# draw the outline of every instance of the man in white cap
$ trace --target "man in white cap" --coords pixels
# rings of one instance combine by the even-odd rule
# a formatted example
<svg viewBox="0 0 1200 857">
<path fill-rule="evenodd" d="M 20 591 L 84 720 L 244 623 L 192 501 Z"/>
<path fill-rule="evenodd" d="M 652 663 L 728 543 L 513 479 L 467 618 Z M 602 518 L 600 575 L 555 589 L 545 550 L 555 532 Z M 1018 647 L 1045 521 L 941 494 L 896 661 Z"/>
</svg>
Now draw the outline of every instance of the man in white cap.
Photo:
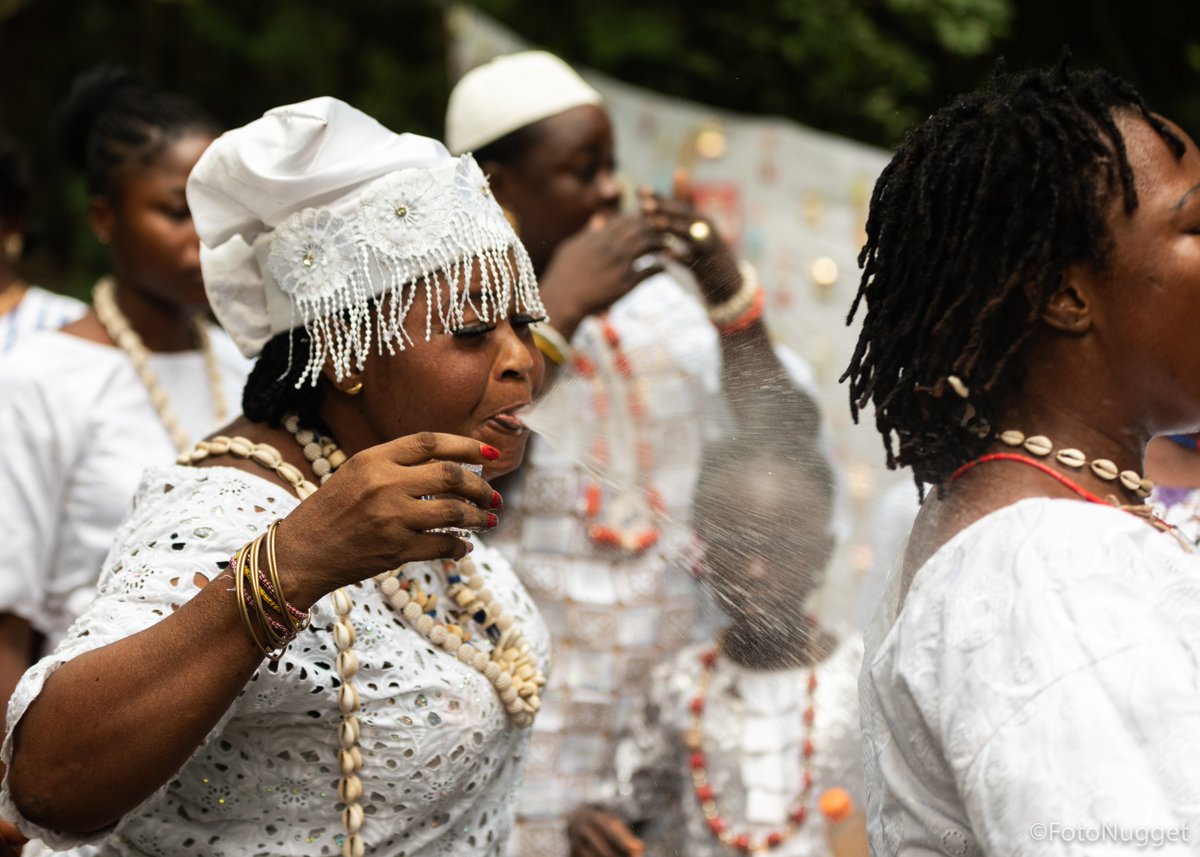
<svg viewBox="0 0 1200 857">
<path fill-rule="evenodd" d="M 599 93 L 556 56 L 535 50 L 499 58 L 466 74 L 451 94 L 446 121 L 446 143 L 454 153 L 472 150 L 531 255 L 551 322 L 536 328 L 546 358 L 586 383 L 559 384 L 552 393 L 566 403 L 555 410 L 573 415 L 555 450 L 535 439 L 518 485 L 505 488 L 510 515 L 496 542 L 518 565 L 554 636 L 556 667 L 534 737 L 513 851 L 523 857 L 562 856 L 567 852 L 565 816 L 578 804 L 600 800 L 616 737 L 652 666 L 700 635 L 695 588 L 685 571 L 691 535 L 687 528 L 702 444 L 712 433 L 712 399 L 720 389 L 792 388 L 761 323 L 763 294 L 749 265 L 740 265 L 712 226 L 688 202 L 685 176 L 670 199 L 642 190 L 638 214 L 619 214 L 620 189 L 614 177 L 613 133 Z M 613 842 L 636 854 L 641 844 L 624 832 Z M 788 429 L 815 435 L 816 406 L 811 424 Z M 683 261 L 691 270 L 665 269 L 664 260 Z"/>
</svg>

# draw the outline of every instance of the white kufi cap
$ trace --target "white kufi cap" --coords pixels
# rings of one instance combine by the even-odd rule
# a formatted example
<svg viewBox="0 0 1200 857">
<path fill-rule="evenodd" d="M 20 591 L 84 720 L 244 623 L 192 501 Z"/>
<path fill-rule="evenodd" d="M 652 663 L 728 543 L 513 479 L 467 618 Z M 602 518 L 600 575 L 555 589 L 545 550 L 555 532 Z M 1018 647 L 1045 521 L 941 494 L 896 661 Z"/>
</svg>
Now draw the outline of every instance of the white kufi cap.
<svg viewBox="0 0 1200 857">
<path fill-rule="evenodd" d="M 446 116 L 446 144 L 452 152 L 461 153 L 476 150 L 518 129 L 576 107 L 601 104 L 602 96 L 561 59 L 545 51 L 528 51 L 499 57 L 470 71 L 462 77 L 451 93 Z"/>
<path fill-rule="evenodd" d="M 210 306 L 245 355 L 256 356 L 271 337 L 303 325 L 312 338 L 311 356 L 302 379 L 315 379 L 328 358 L 340 378 L 362 365 L 374 334 L 380 347 L 400 351 L 414 342 L 404 323 L 420 288 L 429 302 L 424 337 L 429 339 L 435 319 L 445 332 L 460 328 L 468 306 L 484 321 L 506 311 L 511 301 L 531 315 L 544 315 L 529 257 L 489 191 L 487 180 L 471 157 L 452 157 L 439 141 L 411 134 L 397 134 L 342 101 L 326 97 L 274 109 L 256 121 L 220 136 L 203 155 L 189 178 L 186 195 L 201 242 L 201 263 Z M 483 292 L 474 299 L 468 290 L 475 264 L 479 265 Z"/>
</svg>

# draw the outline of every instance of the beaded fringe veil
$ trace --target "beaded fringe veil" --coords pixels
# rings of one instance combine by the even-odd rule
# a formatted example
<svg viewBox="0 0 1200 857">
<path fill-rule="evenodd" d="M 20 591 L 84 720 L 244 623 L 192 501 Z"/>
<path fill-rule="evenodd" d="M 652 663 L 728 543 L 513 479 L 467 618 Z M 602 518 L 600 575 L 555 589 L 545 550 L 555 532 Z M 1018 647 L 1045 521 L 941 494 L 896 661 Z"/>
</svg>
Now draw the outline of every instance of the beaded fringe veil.
<svg viewBox="0 0 1200 857">
<path fill-rule="evenodd" d="M 353 211 L 345 215 L 326 209 L 307 208 L 290 216 L 275 229 L 265 270 L 292 302 L 294 327 L 303 324 L 313 340 L 310 358 L 297 384 L 315 383 L 324 363 L 329 359 L 339 379 L 362 366 L 373 344 L 392 355 L 415 343 L 406 321 L 420 294 L 427 304 L 424 335 L 429 341 L 436 323 L 442 333 L 460 329 L 469 310 L 483 323 L 498 321 L 510 308 L 537 318 L 545 316 L 531 262 L 491 194 L 487 179 L 471 156 L 463 156 L 442 169 L 406 169 L 388 174 L 367 186 Z M 478 269 L 480 289 L 473 293 L 472 279 Z"/>
</svg>

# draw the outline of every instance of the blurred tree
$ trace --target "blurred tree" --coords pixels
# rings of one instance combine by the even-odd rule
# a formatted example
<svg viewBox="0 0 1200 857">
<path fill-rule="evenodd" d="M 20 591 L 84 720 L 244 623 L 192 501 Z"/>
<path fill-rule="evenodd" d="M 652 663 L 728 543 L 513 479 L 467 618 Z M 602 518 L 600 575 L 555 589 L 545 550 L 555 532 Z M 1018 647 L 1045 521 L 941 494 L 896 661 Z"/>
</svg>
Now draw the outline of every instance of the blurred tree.
<svg viewBox="0 0 1200 857">
<path fill-rule="evenodd" d="M 666 93 L 748 113 L 784 115 L 811 126 L 883 146 L 893 146 L 905 129 L 954 95 L 986 82 L 997 57 L 1004 54 L 1014 67 L 1053 61 L 1069 41 L 1079 65 L 1102 64 L 1132 80 L 1156 108 L 1193 132 L 1200 129 L 1200 3 L 1100 0 L 1086 5 L 1024 0 L 716 0 L 475 0 L 475 5 L 538 44 L 618 78 Z M 305 0 L 0 0 L 0 123 L 27 143 L 42 181 L 43 249 L 31 273 L 53 286 L 82 292 L 105 266 L 100 249 L 81 226 L 85 203 L 82 185 L 64 174 L 50 134 L 50 117 L 74 74 L 102 60 L 140 66 L 168 87 L 190 94 L 227 125 L 242 124 L 271 106 L 326 93 L 345 98 L 394 128 L 439 135 L 447 89 L 442 0 L 342 0 L 338 3 Z"/>
<path fill-rule="evenodd" d="M 85 294 L 95 276 L 105 270 L 104 254 L 83 226 L 86 201 L 82 182 L 68 173 L 59 158 L 51 127 L 54 110 L 77 73 L 99 62 L 114 62 L 140 68 L 166 87 L 190 95 L 227 127 L 244 123 L 272 106 L 327 94 L 342 97 L 394 128 L 439 135 L 446 90 L 444 33 L 440 11 L 433 2 L 391 2 L 387 0 L 343 0 L 336 4 L 314 0 L 122 0 L 0 0 L 0 124 L 26 143 L 40 181 L 39 206 L 42 250 L 30 263 L 28 276 L 69 291 Z"/>
<path fill-rule="evenodd" d="M 1013 0 L 749 0 L 735 4 L 722 0 L 692 0 L 688 3 L 646 3 L 633 0 L 477 0 L 476 5 L 532 40 L 571 59 L 623 79 L 676 95 L 744 112 L 784 115 L 811 126 L 879 144 L 889 144 L 926 112 L 945 77 L 973 79 L 991 63 L 987 57 L 1012 26 Z"/>
<path fill-rule="evenodd" d="M 958 93 L 986 84 L 1000 55 L 1014 68 L 1053 62 L 1069 44 L 1078 65 L 1102 65 L 1126 77 L 1142 90 L 1152 105 L 1190 130 L 1200 130 L 1200 3 L 1102 0 L 1089 4 L 1046 3 L 1042 0 L 743 0 L 689 0 L 688 4 L 628 0 L 473 0 L 476 6 L 537 43 L 607 74 L 671 94 L 743 112 L 784 115 L 811 126 L 887 147 L 897 143 L 904 130 Z"/>
</svg>

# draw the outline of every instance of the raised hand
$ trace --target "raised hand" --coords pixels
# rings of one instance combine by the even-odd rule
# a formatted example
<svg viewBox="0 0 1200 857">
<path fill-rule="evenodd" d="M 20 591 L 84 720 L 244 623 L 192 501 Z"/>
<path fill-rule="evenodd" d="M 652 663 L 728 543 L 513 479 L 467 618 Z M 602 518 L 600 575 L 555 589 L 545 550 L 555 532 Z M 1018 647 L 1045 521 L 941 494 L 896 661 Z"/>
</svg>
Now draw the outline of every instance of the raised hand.
<svg viewBox="0 0 1200 857">
<path fill-rule="evenodd" d="M 451 535 L 429 531 L 446 527 L 481 531 L 496 526 L 500 497 L 485 480 L 463 468 L 461 464 L 487 465 L 499 455 L 496 450 L 473 439 L 446 434 L 424 433 L 405 437 L 365 450 L 347 460 L 324 485 L 281 522 L 276 541 L 288 601 L 304 610 L 324 594 L 408 562 L 441 558 L 460 559 L 470 549 L 469 543 Z"/>
<path fill-rule="evenodd" d="M 668 244 L 668 253 L 691 269 L 708 303 L 720 304 L 732 297 L 741 285 L 741 278 L 733 252 L 718 233 L 714 224 L 696 211 L 690 178 L 686 170 L 680 169 L 675 172 L 672 196 L 659 195 L 648 188 L 639 188 L 639 202 L 642 214 L 648 224 L 658 231 L 675 239 Z"/>
<path fill-rule="evenodd" d="M 597 213 L 582 230 L 561 244 L 540 278 L 541 295 L 553 324 L 568 340 L 582 319 L 605 310 L 646 278 L 662 270 L 661 262 L 653 257 L 666 249 L 663 234 L 640 216 L 607 216 Z"/>
</svg>

